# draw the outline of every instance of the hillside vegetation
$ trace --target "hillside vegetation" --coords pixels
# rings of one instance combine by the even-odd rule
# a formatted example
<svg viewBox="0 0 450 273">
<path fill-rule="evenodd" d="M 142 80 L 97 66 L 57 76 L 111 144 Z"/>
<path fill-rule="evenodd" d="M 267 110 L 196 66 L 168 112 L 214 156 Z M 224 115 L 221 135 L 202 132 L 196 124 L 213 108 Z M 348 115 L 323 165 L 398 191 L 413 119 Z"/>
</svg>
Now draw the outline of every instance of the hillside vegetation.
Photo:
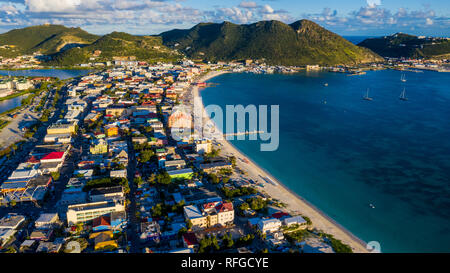
<svg viewBox="0 0 450 273">
<path fill-rule="evenodd" d="M 308 20 L 301 20 L 289 25 L 276 21 L 263 21 L 247 25 L 239 25 L 228 22 L 224 22 L 220 24 L 210 23 L 201 23 L 188 30 L 174 30 L 166 32 L 160 34 L 165 45 L 179 50 L 191 58 L 212 61 L 226 61 L 246 59 L 264 59 L 267 63 L 276 65 L 337 64 L 355 64 L 382 60 L 379 56 L 367 49 L 356 46 L 338 35 L 331 32 Z"/>
<path fill-rule="evenodd" d="M 28 54 L 39 51 L 44 54 L 53 54 L 72 45 L 77 46 L 91 43 L 97 40 L 99 36 L 91 34 L 79 28 L 70 28 L 60 25 L 42 25 L 38 26 L 34 26 L 20 29 L 15 29 L 0 35 L 0 45 L 14 45 L 17 50 L 17 54 Z"/>
<path fill-rule="evenodd" d="M 94 51 L 98 50 L 102 51 L 100 55 L 96 60 L 97 62 L 110 60 L 114 57 L 126 57 L 135 56 L 137 60 L 146 61 L 153 63 L 155 62 L 162 61 L 171 62 L 180 59 L 182 56 L 162 45 L 162 41 L 161 37 L 153 36 L 136 36 L 121 32 L 114 32 L 101 37 L 93 43 L 84 47 L 70 49 L 53 55 L 49 64 L 65 66 L 88 62 Z"/>
<path fill-rule="evenodd" d="M 447 57 L 450 53 L 450 41 L 442 38 L 420 38 L 416 36 L 400 33 L 383 37 L 366 39 L 358 45 L 368 48 L 384 57 L 389 57 L 398 58 L 402 57 L 409 58 L 432 58 Z"/>
</svg>

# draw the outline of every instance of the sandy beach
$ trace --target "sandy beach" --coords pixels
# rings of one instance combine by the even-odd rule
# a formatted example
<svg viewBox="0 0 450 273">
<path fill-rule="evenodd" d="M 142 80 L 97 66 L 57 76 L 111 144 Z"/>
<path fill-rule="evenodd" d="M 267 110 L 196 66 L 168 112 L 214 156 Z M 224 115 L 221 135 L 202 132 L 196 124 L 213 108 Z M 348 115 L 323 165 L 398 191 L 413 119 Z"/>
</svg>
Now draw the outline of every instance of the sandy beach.
<svg viewBox="0 0 450 273">
<path fill-rule="evenodd" d="M 278 200 L 286 205 L 286 211 L 294 215 L 303 215 L 310 218 L 315 228 L 331 235 L 340 240 L 351 247 L 355 253 L 367 253 L 366 243 L 361 240 L 311 204 L 287 188 L 283 184 L 254 162 L 225 139 L 223 140 L 217 140 L 221 145 L 221 154 L 225 156 L 235 156 L 237 167 L 246 172 L 246 177 L 264 185 L 264 192 L 273 198 Z M 213 71 L 197 79 L 197 82 L 203 82 L 228 72 L 224 71 Z M 193 99 L 197 98 L 201 100 L 200 92 L 197 86 L 193 86 L 189 91 L 188 96 Z M 266 182 L 266 177 L 270 178 L 274 183 Z M 204 112 L 204 107 L 202 102 L 202 107 Z"/>
</svg>

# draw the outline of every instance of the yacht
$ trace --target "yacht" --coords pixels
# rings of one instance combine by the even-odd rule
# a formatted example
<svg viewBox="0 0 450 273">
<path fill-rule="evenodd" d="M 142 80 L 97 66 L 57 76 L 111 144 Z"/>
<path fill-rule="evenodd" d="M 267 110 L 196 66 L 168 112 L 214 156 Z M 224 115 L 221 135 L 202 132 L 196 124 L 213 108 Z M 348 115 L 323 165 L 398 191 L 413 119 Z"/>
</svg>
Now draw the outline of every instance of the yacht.
<svg viewBox="0 0 450 273">
<path fill-rule="evenodd" d="M 406 82 L 406 79 L 405 74 L 402 74 L 401 79 L 402 82 Z"/>
<path fill-rule="evenodd" d="M 370 97 L 369 96 L 369 89 L 368 87 L 366 94 L 363 98 L 365 100 L 371 101 L 374 99 Z"/>
<path fill-rule="evenodd" d="M 406 88 L 404 88 L 400 95 L 399 99 L 405 101 L 409 100 L 408 99 L 406 96 L 405 89 Z"/>
</svg>

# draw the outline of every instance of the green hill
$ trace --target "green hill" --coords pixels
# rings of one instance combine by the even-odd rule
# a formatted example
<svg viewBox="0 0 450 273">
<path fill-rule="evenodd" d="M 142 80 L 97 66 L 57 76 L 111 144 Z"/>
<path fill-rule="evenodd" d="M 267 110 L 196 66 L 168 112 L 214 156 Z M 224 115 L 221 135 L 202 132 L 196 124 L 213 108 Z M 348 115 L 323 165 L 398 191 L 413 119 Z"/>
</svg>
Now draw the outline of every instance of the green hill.
<svg viewBox="0 0 450 273">
<path fill-rule="evenodd" d="M 71 47 L 89 44 L 97 40 L 99 36 L 91 34 L 79 28 L 70 28 L 60 25 L 41 25 L 12 30 L 6 33 L 0 34 L 0 45 L 15 45 L 18 54 L 31 53 L 39 51 L 44 54 L 52 54 Z"/>
<path fill-rule="evenodd" d="M 110 60 L 115 57 L 135 56 L 137 60 L 152 62 L 165 61 L 174 61 L 179 59 L 183 56 L 169 49 L 163 45 L 161 37 L 155 36 L 136 36 L 121 32 L 113 32 L 103 36 L 91 44 L 81 47 L 73 48 L 53 55 L 52 60 L 47 64 L 56 65 L 61 65 L 65 66 L 78 64 L 88 62 L 94 51 L 98 50 L 102 51 L 100 55 L 96 60 L 97 62 Z"/>
<path fill-rule="evenodd" d="M 188 57 L 196 59 L 203 59 L 211 61 L 225 61 L 247 59 L 264 59 L 268 64 L 286 65 L 327 64 L 331 65 L 340 64 L 354 64 L 377 61 L 381 61 L 380 57 L 367 49 L 356 46 L 338 35 L 331 32 L 308 20 L 302 20 L 289 25 L 276 21 L 263 21 L 247 25 L 239 25 L 227 22 L 221 24 L 209 23 L 201 23 L 188 30 L 174 30 L 166 32 L 160 34 L 165 45 L 185 53 Z"/>
<path fill-rule="evenodd" d="M 450 41 L 443 38 L 419 38 L 421 37 L 400 33 L 383 37 L 366 39 L 358 45 L 360 46 L 368 48 L 384 57 L 391 57 L 398 58 L 402 57 L 409 58 L 448 58 L 450 55 Z"/>
</svg>

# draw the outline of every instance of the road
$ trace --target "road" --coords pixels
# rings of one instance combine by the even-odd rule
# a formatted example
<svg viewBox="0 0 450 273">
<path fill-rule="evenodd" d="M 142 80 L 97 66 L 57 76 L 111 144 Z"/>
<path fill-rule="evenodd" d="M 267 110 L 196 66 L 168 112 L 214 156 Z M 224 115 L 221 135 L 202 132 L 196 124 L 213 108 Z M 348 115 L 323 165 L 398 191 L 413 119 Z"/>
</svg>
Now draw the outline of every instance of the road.
<svg viewBox="0 0 450 273">
<path fill-rule="evenodd" d="M 128 218 L 127 239 L 131 244 L 130 247 L 130 253 L 142 253 L 142 248 L 140 242 L 139 234 L 140 226 L 140 222 L 136 216 L 137 209 L 135 196 L 137 185 L 133 182 L 136 170 L 136 160 L 134 148 L 131 139 L 131 137 L 127 137 L 128 151 L 128 159 L 129 161 L 127 171 L 128 181 L 130 188 L 129 197 L 130 203 L 127 209 Z"/>
</svg>

